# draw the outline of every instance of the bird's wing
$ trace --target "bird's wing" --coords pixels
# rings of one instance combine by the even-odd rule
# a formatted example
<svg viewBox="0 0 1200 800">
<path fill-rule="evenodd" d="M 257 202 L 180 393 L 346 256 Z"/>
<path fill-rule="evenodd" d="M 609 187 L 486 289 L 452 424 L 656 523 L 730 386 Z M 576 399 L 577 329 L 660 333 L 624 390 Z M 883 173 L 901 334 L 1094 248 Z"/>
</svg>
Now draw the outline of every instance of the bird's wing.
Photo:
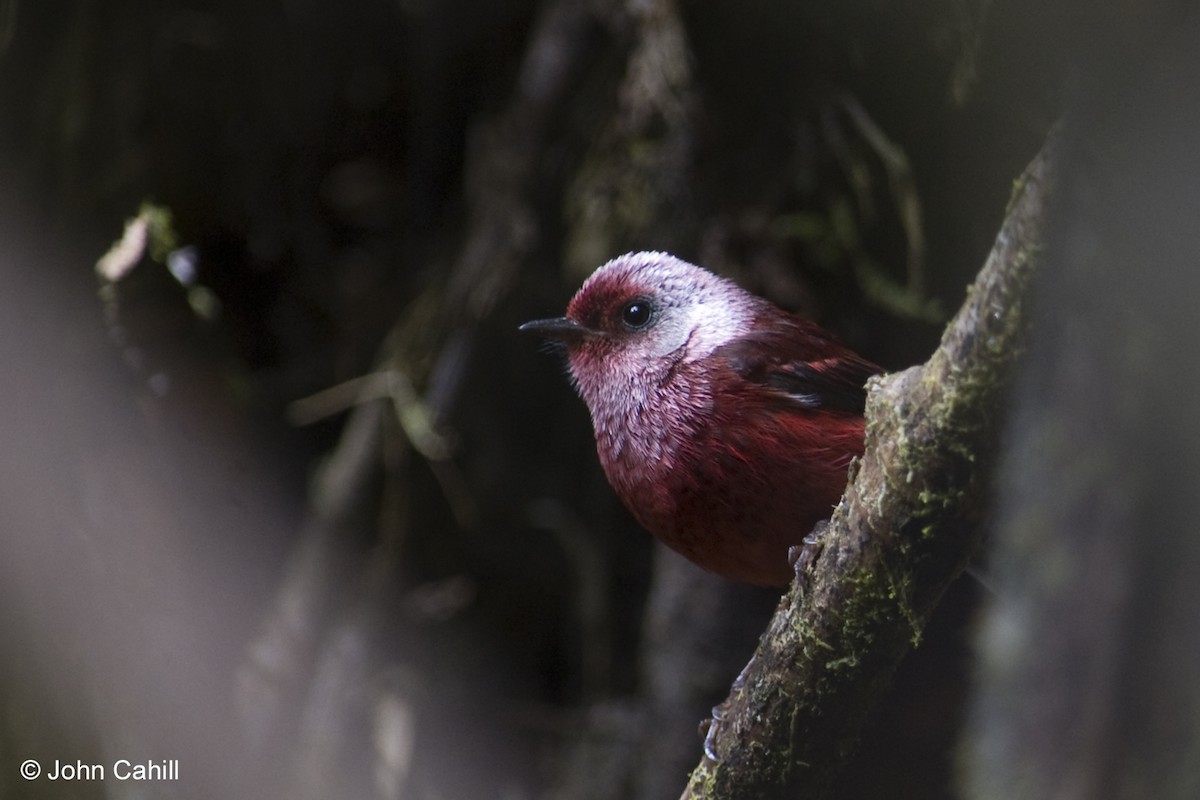
<svg viewBox="0 0 1200 800">
<path fill-rule="evenodd" d="M 745 380 L 777 390 L 781 397 L 806 409 L 848 412 L 860 415 L 864 412 L 867 378 L 884 370 L 844 346 L 816 324 L 793 318 L 781 322 L 775 321 L 722 346 L 713 355 L 726 359 L 733 370 Z"/>
</svg>

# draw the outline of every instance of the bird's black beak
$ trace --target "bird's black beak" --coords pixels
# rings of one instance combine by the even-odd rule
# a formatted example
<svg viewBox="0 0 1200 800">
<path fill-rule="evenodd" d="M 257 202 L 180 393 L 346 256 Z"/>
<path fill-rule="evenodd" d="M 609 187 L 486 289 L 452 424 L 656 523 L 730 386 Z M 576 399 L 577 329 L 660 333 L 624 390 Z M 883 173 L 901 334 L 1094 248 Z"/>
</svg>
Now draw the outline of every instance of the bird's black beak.
<svg viewBox="0 0 1200 800">
<path fill-rule="evenodd" d="M 577 341 L 595 332 L 570 317 L 560 317 L 532 321 L 522 324 L 517 330 L 539 333 L 551 339 L 562 341 Z"/>
</svg>

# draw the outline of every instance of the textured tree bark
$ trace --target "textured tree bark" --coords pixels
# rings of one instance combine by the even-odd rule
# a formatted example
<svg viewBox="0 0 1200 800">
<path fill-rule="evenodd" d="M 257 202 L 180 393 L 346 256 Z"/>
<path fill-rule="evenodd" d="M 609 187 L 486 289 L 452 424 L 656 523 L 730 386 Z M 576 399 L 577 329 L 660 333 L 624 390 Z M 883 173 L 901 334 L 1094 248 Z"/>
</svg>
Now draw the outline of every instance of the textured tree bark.
<svg viewBox="0 0 1200 800">
<path fill-rule="evenodd" d="M 827 797 L 838 771 L 856 744 L 864 724 L 901 659 L 920 639 L 925 625 L 947 586 L 961 573 L 978 548 L 996 454 L 1002 406 L 1021 347 L 1027 322 L 1026 291 L 1039 259 L 1056 157 L 1053 136 L 1023 175 L 990 256 L 935 353 L 926 364 L 871 382 L 866 452 L 828 528 L 772 619 L 749 666 L 723 705 L 704 758 L 692 775 L 683 798 Z"/>
</svg>

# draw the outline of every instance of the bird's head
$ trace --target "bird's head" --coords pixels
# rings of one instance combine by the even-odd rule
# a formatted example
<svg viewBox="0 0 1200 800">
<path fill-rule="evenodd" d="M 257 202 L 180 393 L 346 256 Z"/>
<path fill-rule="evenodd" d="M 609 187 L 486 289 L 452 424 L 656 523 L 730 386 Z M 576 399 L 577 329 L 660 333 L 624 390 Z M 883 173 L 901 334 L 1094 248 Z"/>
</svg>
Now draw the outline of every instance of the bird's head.
<svg viewBox="0 0 1200 800">
<path fill-rule="evenodd" d="M 731 282 L 690 263 L 662 252 L 638 252 L 615 258 L 594 271 L 572 299 L 564 317 L 527 322 L 521 329 L 538 332 L 565 345 L 574 379 L 589 406 L 612 387 L 652 384 L 666 379 L 679 363 L 700 359 L 750 328 L 761 301 Z"/>
</svg>

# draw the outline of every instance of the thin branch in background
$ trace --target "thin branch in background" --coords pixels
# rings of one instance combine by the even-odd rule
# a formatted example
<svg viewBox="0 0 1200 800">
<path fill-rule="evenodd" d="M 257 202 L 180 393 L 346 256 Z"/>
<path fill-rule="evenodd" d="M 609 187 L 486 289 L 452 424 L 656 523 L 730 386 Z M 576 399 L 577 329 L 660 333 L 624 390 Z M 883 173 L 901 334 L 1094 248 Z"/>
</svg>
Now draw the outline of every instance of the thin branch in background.
<svg viewBox="0 0 1200 800">
<path fill-rule="evenodd" d="M 904 288 L 910 295 L 920 298 L 927 290 L 925 229 L 921 201 L 916 189 L 912 168 L 906 153 L 899 145 L 892 141 L 874 120 L 856 97 L 846 92 L 841 98 L 841 104 L 857 130 L 880 160 L 888 178 L 888 187 L 896 210 L 901 220 L 907 244 L 907 282 Z"/>
</svg>

